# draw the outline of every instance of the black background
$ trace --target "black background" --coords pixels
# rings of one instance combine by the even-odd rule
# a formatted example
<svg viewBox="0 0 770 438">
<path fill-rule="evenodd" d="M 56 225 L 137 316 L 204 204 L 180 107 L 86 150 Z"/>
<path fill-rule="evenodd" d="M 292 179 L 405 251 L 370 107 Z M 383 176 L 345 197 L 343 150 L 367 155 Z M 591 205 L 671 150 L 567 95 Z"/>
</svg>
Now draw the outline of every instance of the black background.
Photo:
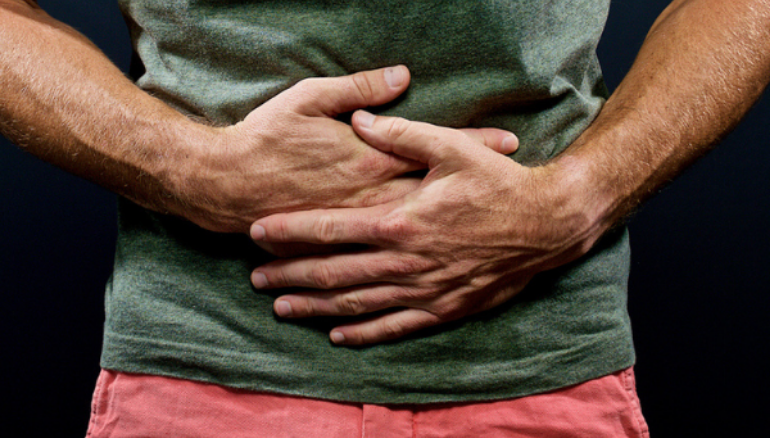
<svg viewBox="0 0 770 438">
<path fill-rule="evenodd" d="M 770 105 L 765 97 L 723 144 L 640 210 L 631 221 L 633 257 L 630 304 L 638 355 L 637 380 L 644 411 L 654 437 L 765 436 L 768 384 L 764 377 L 766 339 L 770 329 L 767 317 L 770 250 L 770 154 L 767 145 Z M 115 224 L 114 197 L 98 187 L 71 176 L 24 153 L 0 138 L 0 287 L 4 304 L 0 308 L 2 399 L 7 402 L 1 410 L 0 436 L 36 436 L 83 437 L 86 431 L 91 393 L 97 376 L 103 318 L 103 287 L 111 269 Z M 610 18 L 600 51 L 609 87 L 614 88 L 630 66 L 649 26 L 668 2 L 661 0 L 613 0 Z M 39 2 L 48 12 L 90 36 L 123 70 L 127 72 L 130 49 L 124 25 L 113 0 L 59 2 L 50 0 Z"/>
</svg>

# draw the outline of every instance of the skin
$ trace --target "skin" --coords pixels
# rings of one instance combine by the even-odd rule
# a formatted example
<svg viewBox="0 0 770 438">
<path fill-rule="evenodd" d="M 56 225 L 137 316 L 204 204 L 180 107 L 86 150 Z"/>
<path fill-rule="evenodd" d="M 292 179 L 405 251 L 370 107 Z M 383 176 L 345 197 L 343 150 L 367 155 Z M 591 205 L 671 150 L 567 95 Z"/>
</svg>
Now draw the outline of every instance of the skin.
<svg viewBox="0 0 770 438">
<path fill-rule="evenodd" d="M 366 142 L 379 149 L 425 164 L 431 170 L 417 189 L 402 198 L 369 208 L 327 209 L 273 215 L 258 221 L 251 227 L 251 238 L 260 243 L 308 242 L 315 244 L 363 243 L 369 246 L 364 251 L 280 260 L 254 270 L 251 282 L 258 288 L 300 287 L 307 291 L 278 297 L 273 308 L 280 317 L 295 318 L 367 314 L 385 309 L 392 310 L 362 322 L 336 327 L 330 333 L 331 342 L 343 345 L 363 345 L 396 339 L 409 333 L 494 307 L 519 293 L 535 274 L 579 258 L 608 230 L 705 152 L 736 124 L 762 92 L 770 76 L 770 0 L 679 0 L 673 2 L 654 23 L 631 71 L 605 105 L 598 118 L 567 151 L 543 166 L 528 168 L 480 148 L 446 128 L 394 118 L 376 117 L 361 111 L 353 115 L 353 128 Z"/>
<path fill-rule="evenodd" d="M 257 108 L 238 124 L 217 128 L 191 120 L 134 85 L 92 43 L 71 28 L 51 18 L 32 1 L 0 0 L 0 132 L 25 150 L 72 173 L 92 181 L 154 211 L 181 216 L 211 231 L 248 233 L 251 223 L 269 214 L 318 208 L 371 206 L 399 198 L 418 187 L 419 180 L 400 176 L 424 165 L 368 146 L 348 125 L 334 119 L 338 114 L 389 102 L 407 89 L 411 77 L 405 67 L 397 66 L 335 78 L 311 78 L 302 81 Z M 495 128 L 459 130 L 458 134 L 505 154 L 515 151 L 519 143 L 513 134 Z M 285 255 L 299 251 L 296 245 L 268 245 L 274 252 Z"/>
<path fill-rule="evenodd" d="M 85 38 L 45 14 L 33 1 L 0 0 L 0 131 L 28 151 L 67 170 L 98 183 L 150 209 L 180 216 L 213 231 L 246 232 L 254 220 L 274 213 L 251 228 L 252 238 L 283 256 L 297 251 L 293 243 L 368 243 L 371 249 L 360 254 L 337 254 L 283 261 L 258 269 L 251 278 L 257 287 L 303 286 L 316 292 L 281 297 L 274 306 L 277 314 L 288 317 L 363 314 L 379 309 L 406 308 L 359 325 L 339 327 L 330 334 L 335 342 L 354 344 L 380 342 L 491 307 L 514 296 L 533 275 L 581 256 L 608 229 L 657 188 L 675 176 L 733 126 L 761 92 L 768 78 L 768 1 L 683 0 L 674 2 L 655 23 L 634 67 L 590 129 L 563 155 L 541 167 L 525 168 L 479 148 L 478 140 L 498 151 L 511 152 L 516 145 L 511 134 L 495 130 L 461 132 L 400 120 L 355 115 L 352 128 L 332 120 L 337 113 L 391 101 L 408 86 L 408 74 L 402 66 L 344 77 L 304 80 L 258 109 L 238 125 L 220 128 L 197 124 L 135 87 Z M 431 170 L 425 182 L 396 177 L 426 164 Z M 323 207 L 368 207 L 372 209 L 315 210 Z M 302 155 L 281 153 L 295 147 Z"/>
</svg>

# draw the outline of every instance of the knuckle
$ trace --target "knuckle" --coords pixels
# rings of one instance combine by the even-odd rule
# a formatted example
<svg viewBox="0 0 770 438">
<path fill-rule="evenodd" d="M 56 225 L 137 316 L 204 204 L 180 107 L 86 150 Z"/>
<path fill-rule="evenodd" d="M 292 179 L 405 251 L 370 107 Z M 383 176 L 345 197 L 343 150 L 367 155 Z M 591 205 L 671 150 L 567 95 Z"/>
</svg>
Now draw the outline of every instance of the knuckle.
<svg viewBox="0 0 770 438">
<path fill-rule="evenodd" d="M 403 118 L 399 117 L 395 117 L 390 120 L 387 132 L 390 139 L 396 140 L 407 134 L 411 125 L 411 122 Z"/>
<path fill-rule="evenodd" d="M 372 100 L 375 94 L 374 89 L 371 83 L 366 75 L 362 73 L 358 74 L 351 75 L 351 81 L 356 90 L 363 100 L 363 101 L 368 102 Z"/>
<path fill-rule="evenodd" d="M 275 221 L 274 226 L 275 226 L 273 235 L 271 240 L 280 242 L 286 240 L 288 235 L 288 225 L 286 215 L 282 214 L 275 217 Z"/>
<path fill-rule="evenodd" d="M 384 219 L 378 222 L 375 228 L 376 235 L 380 237 L 383 240 L 389 242 L 405 242 L 414 232 L 414 228 L 411 222 L 405 217 L 399 215 L 388 219 Z"/>
<path fill-rule="evenodd" d="M 406 334 L 406 330 L 402 324 L 398 321 L 390 320 L 383 320 L 380 325 L 380 331 L 386 339 L 393 339 L 398 338 Z"/>
<path fill-rule="evenodd" d="M 323 289 L 329 289 L 334 288 L 337 284 L 337 275 L 327 264 L 316 264 L 316 266 L 311 270 L 310 275 L 311 282 L 317 287 Z"/>
<path fill-rule="evenodd" d="M 395 277 L 408 277 L 423 273 L 431 269 L 432 263 L 429 261 L 416 257 L 400 257 L 389 266 L 389 274 Z"/>
<path fill-rule="evenodd" d="M 322 215 L 315 220 L 314 227 L 314 234 L 320 243 L 325 244 L 335 243 L 338 235 L 338 225 L 329 215 Z"/>
<path fill-rule="evenodd" d="M 311 316 L 322 315 L 322 310 L 316 300 L 302 297 L 304 299 L 299 300 L 294 307 L 297 309 L 293 309 L 297 316 L 303 316 L 307 317 Z"/>
<path fill-rule="evenodd" d="M 365 307 L 360 297 L 356 294 L 346 294 L 338 296 L 335 303 L 337 308 L 347 315 L 359 315 L 365 312 Z"/>
<path fill-rule="evenodd" d="M 288 102 L 290 106 L 295 107 L 303 112 L 314 105 L 314 103 L 322 99 L 324 94 L 325 89 L 322 78 L 315 78 L 313 77 L 300 80 L 289 89 Z"/>
</svg>

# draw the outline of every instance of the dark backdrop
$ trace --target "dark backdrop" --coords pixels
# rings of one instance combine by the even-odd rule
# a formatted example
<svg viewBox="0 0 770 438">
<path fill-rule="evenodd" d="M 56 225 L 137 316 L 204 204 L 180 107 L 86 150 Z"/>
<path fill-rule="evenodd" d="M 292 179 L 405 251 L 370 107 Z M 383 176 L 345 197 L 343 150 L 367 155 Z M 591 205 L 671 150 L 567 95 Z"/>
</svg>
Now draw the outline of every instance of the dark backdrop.
<svg viewBox="0 0 770 438">
<path fill-rule="evenodd" d="M 762 378 L 766 362 L 763 352 L 770 327 L 767 317 L 770 252 L 770 152 L 767 147 L 770 104 L 765 99 L 751 112 L 742 125 L 713 152 L 645 206 L 631 221 L 633 256 L 630 303 L 638 354 L 638 390 L 654 437 L 760 436 L 765 429 L 766 394 L 770 384 Z M 4 303 L 0 308 L 2 399 L 10 402 L 1 411 L 0 436 L 38 436 L 83 437 L 86 431 L 91 392 L 97 375 L 103 317 L 103 287 L 110 271 L 115 230 L 114 197 L 98 187 L 68 175 L 24 153 L 0 138 L 0 286 Z M 614 89 L 629 67 L 650 24 L 667 3 L 663 0 L 613 0 L 609 24 L 600 49 L 608 84 Z M 96 42 L 126 72 L 130 55 L 127 37 L 114 0 L 39 1 L 53 15 L 81 30 Z"/>
</svg>

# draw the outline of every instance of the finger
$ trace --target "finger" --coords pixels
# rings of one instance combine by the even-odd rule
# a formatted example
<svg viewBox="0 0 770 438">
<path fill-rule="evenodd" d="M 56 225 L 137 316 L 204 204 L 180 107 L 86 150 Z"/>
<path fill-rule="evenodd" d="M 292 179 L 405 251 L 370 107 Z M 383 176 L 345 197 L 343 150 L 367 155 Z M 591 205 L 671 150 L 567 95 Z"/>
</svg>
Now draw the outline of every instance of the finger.
<svg viewBox="0 0 770 438">
<path fill-rule="evenodd" d="M 251 238 L 255 241 L 276 242 L 280 243 L 293 242 L 302 242 L 316 244 L 335 244 L 346 243 L 377 244 L 382 240 L 378 238 L 380 223 L 387 214 L 404 201 L 400 199 L 389 203 L 365 208 L 351 208 L 316 210 L 276 214 L 260 219 L 252 224 L 250 231 Z"/>
<path fill-rule="evenodd" d="M 294 287 L 321 289 L 337 289 L 350 286 L 382 282 L 391 282 L 406 284 L 413 282 L 415 277 L 430 270 L 435 262 L 409 255 L 397 255 L 389 251 L 377 250 L 362 251 L 364 252 L 327 255 L 286 260 L 278 260 L 255 269 L 252 275 L 252 284 L 259 289 Z"/>
<path fill-rule="evenodd" d="M 456 129 L 435 126 L 427 123 L 411 121 L 402 118 L 394 117 L 376 116 L 365 111 L 356 111 L 353 116 L 352 123 L 354 130 L 370 145 L 384 151 L 408 158 L 427 164 L 432 168 L 438 163 L 447 161 L 469 152 L 468 150 L 479 145 L 469 137 Z"/>
<path fill-rule="evenodd" d="M 300 103 L 300 111 L 307 115 L 320 115 L 335 117 L 340 114 L 371 106 L 382 105 L 391 101 L 401 94 L 408 87 L 410 80 L 409 70 L 403 65 L 374 70 L 361 72 L 345 76 L 329 78 L 311 78 L 303 80 L 290 89 L 292 93 L 297 95 Z"/>
<path fill-rule="evenodd" d="M 301 318 L 321 316 L 355 316 L 395 307 L 404 307 L 409 300 L 403 299 L 409 295 L 402 287 L 389 284 L 380 284 L 322 292 L 309 292 L 286 295 L 279 297 L 274 303 L 274 311 L 281 318 Z M 410 304 L 415 304 L 412 299 Z"/>
<path fill-rule="evenodd" d="M 397 339 L 419 330 L 445 322 L 437 316 L 427 311 L 416 309 L 405 309 L 363 322 L 340 326 L 331 331 L 330 338 L 333 343 L 340 345 L 363 345 L 383 342 Z"/>
<path fill-rule="evenodd" d="M 518 149 L 519 143 L 518 138 L 513 134 L 504 130 L 493 128 L 463 128 L 459 130 L 476 141 L 483 144 L 489 148 L 503 154 L 510 154 L 514 152 Z"/>
</svg>

